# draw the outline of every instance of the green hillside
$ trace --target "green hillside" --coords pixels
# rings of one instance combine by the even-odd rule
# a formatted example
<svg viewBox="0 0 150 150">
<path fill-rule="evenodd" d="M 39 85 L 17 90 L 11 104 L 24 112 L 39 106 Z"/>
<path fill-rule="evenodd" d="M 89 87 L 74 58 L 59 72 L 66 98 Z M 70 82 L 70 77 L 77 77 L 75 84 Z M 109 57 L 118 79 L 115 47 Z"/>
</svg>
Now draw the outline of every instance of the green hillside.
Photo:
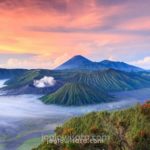
<svg viewBox="0 0 150 150">
<path fill-rule="evenodd" d="M 19 92 L 24 94 L 29 93 L 43 94 L 47 95 L 41 98 L 44 103 L 49 104 L 68 105 L 66 106 L 73 105 L 81 105 L 94 104 L 102 102 L 110 101 L 112 98 L 108 93 L 110 92 L 114 92 L 131 90 L 150 87 L 150 79 L 149 74 L 143 73 L 129 73 L 116 70 L 112 69 L 109 69 L 101 71 L 95 71 L 77 70 L 79 71 L 71 70 L 62 71 L 54 70 L 42 70 L 38 69 L 36 70 L 32 70 L 25 72 L 22 76 L 16 77 L 10 80 L 5 84 L 9 85 L 4 88 L 4 89 L 9 91 L 10 89 L 10 93 L 16 93 L 16 90 L 21 89 Z M 41 89 L 34 87 L 33 82 L 35 80 L 43 78 L 45 76 L 52 76 L 56 80 L 56 84 L 52 87 L 50 87 L 45 90 L 41 88 Z"/>
<path fill-rule="evenodd" d="M 145 75 L 138 73 L 128 73 L 116 70 L 110 69 L 102 71 L 85 71 L 77 70 L 79 71 L 69 70 L 65 71 L 47 70 L 31 70 L 26 72 L 21 76 L 16 77 L 10 80 L 6 83 L 8 85 L 7 88 L 8 89 L 18 88 L 27 85 L 32 84 L 34 79 L 39 79 L 43 77 L 44 76 L 52 76 L 57 80 L 64 83 L 73 82 L 82 83 L 101 90 L 106 91 L 111 91 L 109 92 L 118 91 L 131 90 L 141 88 L 150 87 L 150 78 L 147 74 Z"/>
<path fill-rule="evenodd" d="M 65 85 L 56 91 L 56 92 L 49 95 L 45 96 L 41 98 L 44 103 L 49 104 L 50 104 L 69 105 L 81 105 L 94 104 L 102 102 L 110 101 L 111 97 L 104 93 L 105 92 L 100 92 L 99 90 L 92 88 L 84 84 L 76 83 L 66 83 Z"/>
<path fill-rule="evenodd" d="M 131 90 L 146 87 L 150 87 L 150 78 L 139 75 L 140 74 L 128 73 L 116 70 L 110 69 L 109 69 L 104 71 L 86 72 L 82 72 L 74 74 L 70 80 L 70 81 L 75 82 L 87 84 L 87 85 L 92 86 L 105 91 L 111 91 L 109 92 L 116 91 Z"/>
<path fill-rule="evenodd" d="M 32 70 L 25 72 L 22 76 L 16 77 L 6 82 L 6 84 L 9 85 L 5 88 L 9 89 L 18 88 L 28 84 L 32 83 L 34 79 L 38 77 L 40 74 L 39 70 Z"/>
<path fill-rule="evenodd" d="M 56 135 L 63 138 L 63 137 L 70 136 L 74 137 L 82 135 L 87 135 L 90 139 L 94 136 L 102 136 L 107 137 L 104 140 L 99 143 L 94 144 L 89 142 L 80 144 L 71 142 L 62 144 L 47 143 L 45 142 L 38 147 L 32 150 L 53 150 L 51 149 L 60 150 L 103 150 L 101 149 L 108 150 L 149 150 L 150 146 L 150 102 L 147 102 L 147 103 L 130 108 L 126 110 L 121 110 L 113 112 L 106 112 L 108 111 L 100 112 L 96 112 L 90 113 L 84 116 L 78 117 L 73 118 L 65 123 L 62 127 L 57 127 L 55 131 Z"/>
<path fill-rule="evenodd" d="M 8 79 L 18 76 L 20 76 L 24 73 L 28 71 L 27 69 L 8 69 L 0 68 L 0 79 Z"/>
<path fill-rule="evenodd" d="M 72 71 L 58 71 L 52 70 L 38 69 L 34 69 L 36 70 L 31 70 L 27 71 L 20 76 L 15 77 L 6 82 L 7 86 L 6 89 L 10 89 L 19 88 L 26 85 L 32 84 L 34 79 L 40 79 L 45 76 L 52 76 L 57 80 L 62 81 L 66 81 L 67 79 L 72 77 L 73 76 L 71 75 L 75 73 Z"/>
</svg>

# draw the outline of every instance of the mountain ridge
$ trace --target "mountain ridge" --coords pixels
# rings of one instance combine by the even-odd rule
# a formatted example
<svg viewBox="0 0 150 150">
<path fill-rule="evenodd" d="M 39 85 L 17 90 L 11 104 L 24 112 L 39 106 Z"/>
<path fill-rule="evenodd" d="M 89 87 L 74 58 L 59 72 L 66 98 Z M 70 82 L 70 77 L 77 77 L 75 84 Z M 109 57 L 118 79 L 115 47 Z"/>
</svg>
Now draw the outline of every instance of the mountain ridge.
<svg viewBox="0 0 150 150">
<path fill-rule="evenodd" d="M 106 102 L 110 101 L 112 97 L 104 92 L 93 88 L 85 84 L 77 83 L 67 83 L 55 92 L 51 94 L 49 94 L 41 98 L 42 101 L 47 104 L 53 104 L 69 106 L 78 106 L 82 105 L 95 104 L 99 103 Z"/>
<path fill-rule="evenodd" d="M 130 72 L 134 72 L 143 71 L 145 70 L 136 66 L 131 65 L 123 62 L 116 61 L 104 60 L 99 62 L 95 62 L 88 59 L 81 55 L 77 55 L 73 57 L 68 60 L 59 66 L 54 69 L 57 70 L 65 70 L 72 69 L 89 70 L 102 70 L 110 68 L 123 71 Z"/>
<path fill-rule="evenodd" d="M 12 69 L 0 68 L 0 79 L 8 79 L 16 76 L 20 76 L 21 75 L 27 71 L 27 69 Z"/>
</svg>

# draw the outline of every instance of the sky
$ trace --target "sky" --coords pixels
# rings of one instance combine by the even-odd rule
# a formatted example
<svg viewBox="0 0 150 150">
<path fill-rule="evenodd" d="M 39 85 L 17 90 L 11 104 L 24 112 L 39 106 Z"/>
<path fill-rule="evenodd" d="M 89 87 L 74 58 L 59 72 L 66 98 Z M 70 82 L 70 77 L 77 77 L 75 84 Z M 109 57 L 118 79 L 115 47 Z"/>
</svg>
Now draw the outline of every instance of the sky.
<svg viewBox="0 0 150 150">
<path fill-rule="evenodd" d="M 117 61 L 122 61 L 148 69 L 150 69 L 150 0 L 0 0 L 0 67 L 5 68 L 45 68 L 52 69 L 64 62 L 68 59 L 75 55 L 82 55 L 94 61 L 100 61 L 106 59 Z"/>
</svg>

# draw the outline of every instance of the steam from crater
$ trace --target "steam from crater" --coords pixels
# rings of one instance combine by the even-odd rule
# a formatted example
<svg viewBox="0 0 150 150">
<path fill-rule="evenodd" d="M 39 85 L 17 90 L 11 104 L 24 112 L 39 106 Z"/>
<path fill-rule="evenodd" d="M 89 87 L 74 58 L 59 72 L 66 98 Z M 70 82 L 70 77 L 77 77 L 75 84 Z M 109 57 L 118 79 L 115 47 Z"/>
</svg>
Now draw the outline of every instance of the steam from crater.
<svg viewBox="0 0 150 150">
<path fill-rule="evenodd" d="M 54 86 L 56 83 L 56 79 L 55 81 L 54 77 L 49 76 L 45 76 L 39 80 L 35 80 L 33 81 L 33 85 L 38 88 L 42 88 Z"/>
</svg>

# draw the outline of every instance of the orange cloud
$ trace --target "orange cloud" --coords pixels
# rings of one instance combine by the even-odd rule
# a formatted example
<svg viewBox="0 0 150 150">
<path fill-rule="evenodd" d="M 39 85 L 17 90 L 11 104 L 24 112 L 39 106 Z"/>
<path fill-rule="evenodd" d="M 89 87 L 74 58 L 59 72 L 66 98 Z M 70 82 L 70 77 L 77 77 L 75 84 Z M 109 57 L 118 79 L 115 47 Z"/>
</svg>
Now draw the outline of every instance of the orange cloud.
<svg viewBox="0 0 150 150">
<path fill-rule="evenodd" d="M 99 57 L 103 56 L 109 58 L 118 58 L 117 53 L 129 54 L 128 53 L 126 46 L 132 47 L 135 43 L 134 42 L 138 43 L 146 40 L 142 36 L 131 33 L 130 30 L 138 29 L 145 30 L 149 29 L 149 23 L 148 18 L 138 18 L 129 22 L 129 16 L 126 16 L 128 3 L 123 2 L 116 0 L 111 1 L 99 0 L 81 0 L 63 0 L 59 1 L 55 0 L 24 0 L 20 1 L 14 0 L 10 1 L 7 0 L 0 2 L 0 28 L 1 32 L 0 37 L 0 55 L 7 53 L 22 54 L 27 53 L 38 54 L 31 58 L 26 58 L 26 60 L 22 60 L 18 58 L 10 58 L 1 66 L 12 67 L 18 66 L 31 67 L 52 68 L 58 65 L 74 55 L 79 54 L 89 57 Z M 119 32 L 128 30 L 129 32 Z M 137 14 L 136 9 L 134 14 Z M 33 58 L 35 62 L 33 65 Z"/>
</svg>

